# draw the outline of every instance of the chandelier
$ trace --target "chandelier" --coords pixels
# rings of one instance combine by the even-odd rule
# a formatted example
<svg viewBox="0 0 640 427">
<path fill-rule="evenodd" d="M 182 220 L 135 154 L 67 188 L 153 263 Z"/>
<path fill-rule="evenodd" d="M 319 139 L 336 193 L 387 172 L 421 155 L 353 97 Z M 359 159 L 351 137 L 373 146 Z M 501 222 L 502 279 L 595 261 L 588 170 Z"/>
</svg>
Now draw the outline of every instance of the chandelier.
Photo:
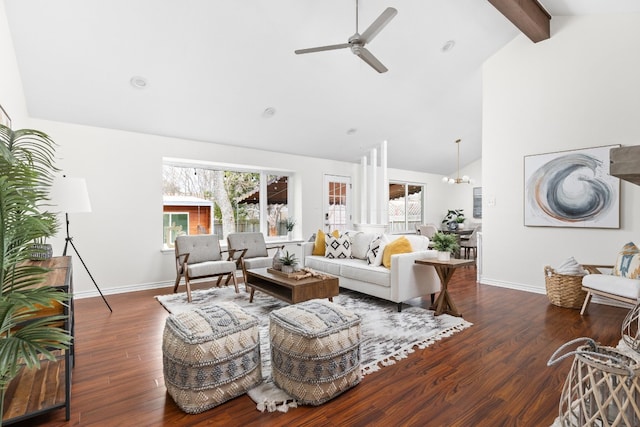
<svg viewBox="0 0 640 427">
<path fill-rule="evenodd" d="M 461 139 L 457 139 L 455 142 L 457 146 L 457 173 L 456 178 L 448 177 L 443 177 L 442 179 L 443 183 L 456 184 L 467 183 L 471 185 L 472 181 L 469 176 L 463 175 L 465 176 L 460 177 L 460 145 Z"/>
</svg>

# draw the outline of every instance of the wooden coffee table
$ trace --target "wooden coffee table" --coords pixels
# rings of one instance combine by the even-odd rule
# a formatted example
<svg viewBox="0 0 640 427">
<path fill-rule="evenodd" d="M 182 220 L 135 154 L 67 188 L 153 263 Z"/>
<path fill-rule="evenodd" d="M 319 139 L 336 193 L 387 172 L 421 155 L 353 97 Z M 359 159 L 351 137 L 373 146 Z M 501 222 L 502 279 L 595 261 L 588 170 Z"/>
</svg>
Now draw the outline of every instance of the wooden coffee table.
<svg viewBox="0 0 640 427">
<path fill-rule="evenodd" d="M 250 293 L 250 302 L 252 302 L 255 290 L 259 290 L 267 294 L 284 301 L 293 304 L 313 299 L 327 298 L 333 302 L 333 297 L 339 295 L 339 282 L 337 277 L 326 275 L 322 278 L 316 277 L 311 277 L 299 280 L 292 278 L 288 278 L 281 274 L 275 274 L 267 271 L 267 268 L 261 268 L 247 270 L 247 285 L 251 288 Z"/>
</svg>

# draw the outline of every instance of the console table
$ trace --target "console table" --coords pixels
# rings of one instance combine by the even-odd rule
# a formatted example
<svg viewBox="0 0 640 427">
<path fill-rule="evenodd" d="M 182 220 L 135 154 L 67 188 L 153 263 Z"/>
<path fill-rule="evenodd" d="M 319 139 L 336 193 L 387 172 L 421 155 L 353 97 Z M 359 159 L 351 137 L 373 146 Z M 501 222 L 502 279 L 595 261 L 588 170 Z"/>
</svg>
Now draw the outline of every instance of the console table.
<svg viewBox="0 0 640 427">
<path fill-rule="evenodd" d="M 67 351 L 58 350 L 54 352 L 57 356 L 55 362 L 47 359 L 41 360 L 40 369 L 28 369 L 24 366 L 15 378 L 8 385 L 4 402 L 4 412 L 2 416 L 2 424 L 6 425 L 33 417 L 62 407 L 66 408 L 66 421 L 70 419 L 71 368 L 73 367 L 73 343 Z M 53 286 L 72 296 L 65 304 L 41 308 L 42 316 L 62 314 L 68 315 L 62 328 L 74 336 L 72 267 L 71 256 L 61 256 L 42 261 L 29 261 L 30 264 L 50 269 L 45 280 L 40 286 Z"/>
<path fill-rule="evenodd" d="M 415 261 L 416 264 L 430 265 L 434 267 L 441 281 L 442 288 L 435 302 L 430 308 L 435 311 L 435 316 L 445 313 L 455 316 L 461 317 L 462 315 L 457 309 L 448 292 L 448 284 L 456 269 L 463 266 L 475 264 L 475 260 L 471 259 L 451 259 L 448 261 L 442 261 L 435 259 L 420 259 Z"/>
</svg>

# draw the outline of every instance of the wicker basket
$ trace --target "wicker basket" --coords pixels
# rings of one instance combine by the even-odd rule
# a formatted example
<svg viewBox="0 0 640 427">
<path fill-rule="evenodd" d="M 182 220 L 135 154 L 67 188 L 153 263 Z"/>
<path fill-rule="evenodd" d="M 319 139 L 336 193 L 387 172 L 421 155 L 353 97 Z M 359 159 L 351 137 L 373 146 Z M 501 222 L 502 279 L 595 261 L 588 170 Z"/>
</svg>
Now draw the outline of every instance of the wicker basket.
<svg viewBox="0 0 640 427">
<path fill-rule="evenodd" d="M 567 308 L 580 309 L 586 296 L 586 292 L 582 290 L 582 275 L 565 275 L 557 273 L 551 266 L 544 267 L 545 277 L 546 292 L 550 302 L 554 305 Z"/>
</svg>

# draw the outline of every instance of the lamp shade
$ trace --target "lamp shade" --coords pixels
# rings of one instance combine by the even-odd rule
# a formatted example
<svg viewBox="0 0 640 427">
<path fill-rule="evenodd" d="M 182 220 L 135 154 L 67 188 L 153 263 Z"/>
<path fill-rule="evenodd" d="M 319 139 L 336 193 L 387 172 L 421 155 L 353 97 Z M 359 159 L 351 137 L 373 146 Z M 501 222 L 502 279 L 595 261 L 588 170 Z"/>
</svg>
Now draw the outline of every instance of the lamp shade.
<svg viewBox="0 0 640 427">
<path fill-rule="evenodd" d="M 91 206 L 85 178 L 74 178 L 62 176 L 55 179 L 50 192 L 51 203 L 56 206 L 61 212 L 70 213 L 76 213 L 91 212 Z"/>
</svg>

